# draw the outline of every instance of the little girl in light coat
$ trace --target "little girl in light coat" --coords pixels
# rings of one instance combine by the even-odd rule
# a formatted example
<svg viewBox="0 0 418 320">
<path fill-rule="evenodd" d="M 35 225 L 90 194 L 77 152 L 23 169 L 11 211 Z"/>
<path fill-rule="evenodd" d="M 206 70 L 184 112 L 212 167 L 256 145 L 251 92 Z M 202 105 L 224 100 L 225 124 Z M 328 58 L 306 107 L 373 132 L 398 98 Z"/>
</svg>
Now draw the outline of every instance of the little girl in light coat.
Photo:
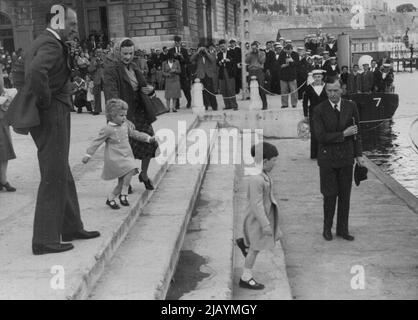
<svg viewBox="0 0 418 320">
<path fill-rule="evenodd" d="M 128 108 L 127 103 L 119 99 L 110 99 L 106 105 L 106 113 L 108 124 L 100 131 L 99 135 L 92 143 L 83 159 L 83 163 L 86 165 L 94 154 L 103 143 L 106 143 L 104 158 L 104 167 L 102 177 L 105 180 L 111 180 L 118 179 L 118 185 L 108 197 L 106 204 L 114 210 L 120 209 L 120 206 L 116 203 L 115 199 L 119 196 L 121 206 L 129 206 L 128 197 L 128 190 L 132 177 L 138 173 L 138 166 L 135 161 L 131 147 L 129 143 L 129 138 L 148 143 L 154 143 L 156 138 L 144 133 L 136 131 L 134 125 L 126 119 Z"/>
</svg>

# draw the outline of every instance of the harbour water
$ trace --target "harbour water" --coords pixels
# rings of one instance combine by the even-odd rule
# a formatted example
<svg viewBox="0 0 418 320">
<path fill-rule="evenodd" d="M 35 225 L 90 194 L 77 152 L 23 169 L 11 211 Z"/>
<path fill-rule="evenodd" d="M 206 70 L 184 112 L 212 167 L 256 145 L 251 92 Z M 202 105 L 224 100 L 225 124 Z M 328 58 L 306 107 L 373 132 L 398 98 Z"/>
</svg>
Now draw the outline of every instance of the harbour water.
<svg viewBox="0 0 418 320">
<path fill-rule="evenodd" d="M 361 125 L 364 149 L 366 154 L 373 162 L 381 167 L 383 171 L 390 175 L 399 182 L 414 195 L 418 197 L 418 149 L 414 145 L 413 140 L 417 145 L 418 131 L 418 90 L 416 84 L 418 80 L 418 72 L 410 73 L 405 72 L 395 73 L 395 90 L 399 97 L 400 101 L 399 106 L 392 120 L 377 123 L 365 124 Z"/>
</svg>

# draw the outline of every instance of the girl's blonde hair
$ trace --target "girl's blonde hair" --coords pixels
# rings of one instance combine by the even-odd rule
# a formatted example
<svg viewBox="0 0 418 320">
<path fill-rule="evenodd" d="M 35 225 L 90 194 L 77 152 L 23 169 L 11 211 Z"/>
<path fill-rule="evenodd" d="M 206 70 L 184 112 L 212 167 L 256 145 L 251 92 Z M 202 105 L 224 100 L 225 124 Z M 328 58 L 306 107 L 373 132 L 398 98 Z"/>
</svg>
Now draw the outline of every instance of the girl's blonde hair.
<svg viewBox="0 0 418 320">
<path fill-rule="evenodd" d="M 126 111 L 129 109 L 128 104 L 124 101 L 120 99 L 110 99 L 106 104 L 106 116 L 108 121 L 112 121 L 118 114 L 121 111 Z"/>
</svg>

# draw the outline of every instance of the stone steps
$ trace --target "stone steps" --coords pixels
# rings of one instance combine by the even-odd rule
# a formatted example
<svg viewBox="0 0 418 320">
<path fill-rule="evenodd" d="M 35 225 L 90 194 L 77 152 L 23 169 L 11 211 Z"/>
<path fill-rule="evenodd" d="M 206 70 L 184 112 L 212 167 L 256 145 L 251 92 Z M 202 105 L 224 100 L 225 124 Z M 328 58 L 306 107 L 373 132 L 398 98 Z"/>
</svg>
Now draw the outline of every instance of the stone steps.
<svg viewBox="0 0 418 320">
<path fill-rule="evenodd" d="M 190 221 L 206 170 L 208 160 L 206 164 L 190 165 L 172 165 L 151 200 L 142 213 L 140 219 L 134 226 L 117 252 L 91 294 L 89 299 L 96 300 L 120 299 L 127 300 L 164 300 L 177 264 L 179 253 L 182 247 L 186 231 Z M 209 130 L 217 128 L 217 122 L 207 122 L 202 124 L 197 128 L 203 130 L 209 136 Z M 211 140 L 207 145 L 208 156 L 215 141 L 216 136 L 211 136 Z M 195 140 L 189 136 L 188 145 Z"/>
</svg>

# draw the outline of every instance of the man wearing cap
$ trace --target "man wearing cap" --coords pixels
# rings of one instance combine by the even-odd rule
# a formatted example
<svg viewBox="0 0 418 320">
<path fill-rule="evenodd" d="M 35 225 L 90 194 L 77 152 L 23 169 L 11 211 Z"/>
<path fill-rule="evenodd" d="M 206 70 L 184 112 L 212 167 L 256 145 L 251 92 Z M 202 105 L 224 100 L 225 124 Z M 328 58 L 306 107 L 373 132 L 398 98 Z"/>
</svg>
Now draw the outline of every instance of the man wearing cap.
<svg viewBox="0 0 418 320">
<path fill-rule="evenodd" d="M 335 38 L 334 36 L 330 36 L 329 38 L 329 42 L 327 44 L 326 43 L 325 50 L 329 52 L 330 57 L 336 57 L 337 51 L 338 51 L 337 47 L 337 43 Z"/>
<path fill-rule="evenodd" d="M 281 94 L 280 83 L 280 73 L 281 67 L 279 63 L 279 61 L 280 55 L 283 49 L 283 46 L 278 42 L 276 42 L 274 48 L 274 56 L 270 71 L 272 78 L 271 89 L 272 93 L 279 94 Z"/>
<path fill-rule="evenodd" d="M 318 156 L 318 163 L 320 170 L 320 186 L 323 197 L 324 219 L 323 236 L 326 241 L 330 241 L 333 239 L 332 230 L 334 217 L 338 200 L 337 219 L 337 226 L 336 235 L 348 241 L 353 241 L 354 237 L 349 234 L 349 219 L 350 201 L 353 176 L 353 168 L 355 161 L 361 166 L 366 166 L 362 154 L 362 149 L 361 136 L 357 125 L 359 122 L 359 113 L 356 104 L 352 101 L 341 99 L 342 93 L 341 82 L 337 79 L 327 79 L 326 90 L 329 99 L 321 103 L 314 108 L 314 132 L 319 143 Z"/>
<path fill-rule="evenodd" d="M 235 96 L 235 81 L 236 67 L 237 63 L 234 59 L 234 55 L 233 51 L 227 49 L 227 45 L 225 40 L 220 40 L 219 45 L 221 51 L 217 55 L 217 64 L 219 67 L 219 85 L 220 91 L 224 99 L 225 109 L 228 110 L 229 109 L 238 110 L 238 105 Z"/>
<path fill-rule="evenodd" d="M 290 95 L 292 107 L 296 108 L 298 103 L 297 80 L 297 69 L 299 62 L 299 55 L 293 51 L 293 48 L 291 44 L 287 44 L 284 49 L 281 53 L 279 59 L 279 63 L 281 67 L 280 74 L 280 83 L 282 98 L 282 108 L 289 108 L 289 95 Z"/>
<path fill-rule="evenodd" d="M 267 102 L 266 92 L 261 88 L 264 87 L 265 76 L 264 71 L 264 66 L 266 59 L 266 54 L 260 50 L 257 42 L 253 42 L 251 45 L 251 50 L 248 54 L 247 52 L 245 61 L 248 66 L 249 78 L 251 79 L 252 76 L 256 76 L 260 87 L 259 90 L 263 105 L 263 110 L 267 110 L 268 107 Z"/>
<path fill-rule="evenodd" d="M 190 62 L 188 52 L 186 48 L 182 46 L 181 39 L 178 35 L 174 37 L 175 46 L 169 50 L 179 62 L 181 67 L 180 82 L 181 80 L 181 87 L 187 100 L 187 108 L 191 108 L 191 86 L 188 69 Z M 180 109 L 180 98 L 176 102 L 176 109 Z"/>
<path fill-rule="evenodd" d="M 364 93 L 371 93 L 373 90 L 374 92 L 375 81 L 375 77 L 373 72 L 371 71 L 368 63 L 364 63 L 363 66 L 364 71 L 361 75 L 361 91 Z"/>
</svg>

